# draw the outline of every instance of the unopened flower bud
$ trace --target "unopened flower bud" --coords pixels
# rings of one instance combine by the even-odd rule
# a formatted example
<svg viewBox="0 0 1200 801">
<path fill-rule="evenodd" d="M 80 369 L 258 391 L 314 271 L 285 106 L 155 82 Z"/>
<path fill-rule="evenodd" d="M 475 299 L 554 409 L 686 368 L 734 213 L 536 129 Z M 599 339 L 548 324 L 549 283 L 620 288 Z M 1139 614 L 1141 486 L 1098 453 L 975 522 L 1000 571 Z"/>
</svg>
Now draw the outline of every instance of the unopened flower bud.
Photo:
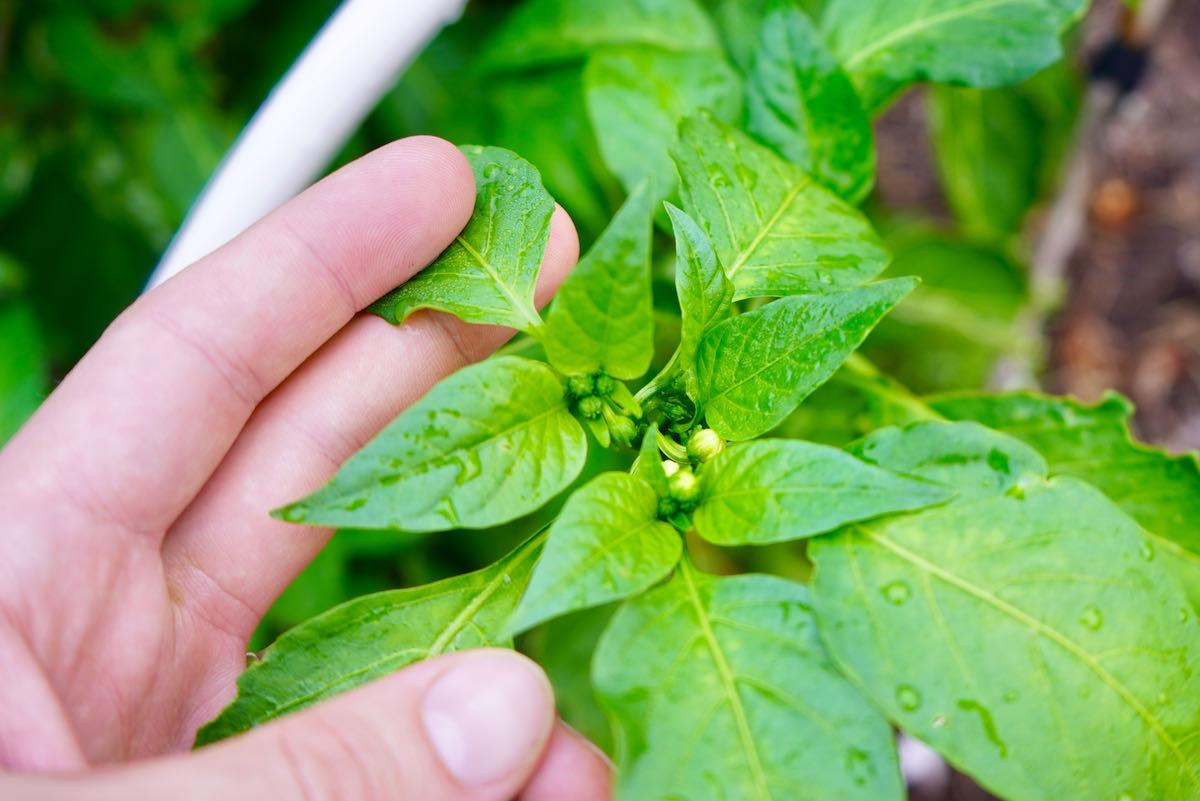
<svg viewBox="0 0 1200 801">
<path fill-rule="evenodd" d="M 593 396 L 588 396 L 579 400 L 577 407 L 580 414 L 584 417 L 590 419 L 598 419 L 602 414 L 605 408 L 602 400 Z"/>
<path fill-rule="evenodd" d="M 585 375 L 573 375 L 567 379 L 567 388 L 569 393 L 574 396 L 580 398 L 585 398 L 594 394 L 595 390 L 595 384 L 591 376 Z"/>
<path fill-rule="evenodd" d="M 679 470 L 669 477 L 668 484 L 670 496 L 682 505 L 692 502 L 697 498 L 699 491 L 699 481 L 691 469 L 686 467 Z"/>
<path fill-rule="evenodd" d="M 662 518 L 669 518 L 678 513 L 679 509 L 678 502 L 672 498 L 667 497 L 659 499 L 657 507 L 658 516 Z"/>
<path fill-rule="evenodd" d="M 630 418 L 620 415 L 611 415 L 607 420 L 613 439 L 624 445 L 629 446 L 633 443 L 637 436 L 637 425 Z"/>
<path fill-rule="evenodd" d="M 678 472 L 681 466 L 679 463 L 672 460 L 663 460 L 662 463 L 663 470 L 668 478 Z"/>
<path fill-rule="evenodd" d="M 596 394 L 605 397 L 611 395 L 615 388 L 617 383 L 612 377 L 602 374 L 595 378 L 594 384 Z"/>
<path fill-rule="evenodd" d="M 702 428 L 693 433 L 687 443 L 687 451 L 690 458 L 697 461 L 706 462 L 718 455 L 724 448 L 725 442 L 716 432 L 708 428 Z"/>
</svg>

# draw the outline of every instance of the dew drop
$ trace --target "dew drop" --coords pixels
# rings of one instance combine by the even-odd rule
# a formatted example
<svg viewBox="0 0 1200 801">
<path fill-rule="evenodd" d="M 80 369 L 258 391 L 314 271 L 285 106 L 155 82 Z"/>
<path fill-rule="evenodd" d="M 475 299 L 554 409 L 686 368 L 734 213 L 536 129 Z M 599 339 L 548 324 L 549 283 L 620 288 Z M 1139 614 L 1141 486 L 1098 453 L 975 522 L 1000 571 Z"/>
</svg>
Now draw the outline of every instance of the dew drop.
<svg viewBox="0 0 1200 801">
<path fill-rule="evenodd" d="M 1139 555 L 1147 561 L 1152 561 L 1155 556 L 1155 552 L 1152 546 L 1149 542 L 1143 542 L 1139 547 Z"/>
<path fill-rule="evenodd" d="M 932 726 L 935 728 L 944 728 L 947 724 L 947 719 L 945 715 L 936 715 L 932 721 Z"/>
<path fill-rule="evenodd" d="M 502 168 L 500 164 L 492 162 L 484 166 L 482 173 L 485 179 L 493 179 L 501 172 Z"/>
<path fill-rule="evenodd" d="M 891 604 L 895 606 L 903 605 L 911 596 L 911 589 L 909 585 L 903 581 L 897 580 L 884 585 L 880 590 L 886 600 Z"/>
<path fill-rule="evenodd" d="M 1082 625 L 1091 630 L 1099 630 L 1103 624 L 1103 616 L 1100 610 L 1094 605 L 1088 605 L 1079 620 Z"/>
<path fill-rule="evenodd" d="M 865 785 L 868 779 L 873 772 L 870 756 L 867 752 L 856 748 L 852 748 L 847 751 L 846 758 L 846 770 L 856 785 Z"/>
<path fill-rule="evenodd" d="M 348 512 L 352 512 L 362 508 L 367 504 L 367 498 L 363 497 L 357 497 L 344 505 L 343 509 Z"/>
<path fill-rule="evenodd" d="M 1185 607 L 1180 607 L 1178 614 L 1178 618 L 1181 623 L 1186 623 L 1189 618 L 1189 610 Z"/>
<path fill-rule="evenodd" d="M 1122 793 L 1116 797 L 1117 801 L 1134 801 L 1134 796 L 1129 793 Z"/>
<path fill-rule="evenodd" d="M 914 711 L 921 705 L 922 699 L 918 690 L 910 685 L 905 685 L 897 686 L 895 693 L 897 704 L 906 711 Z"/>
</svg>

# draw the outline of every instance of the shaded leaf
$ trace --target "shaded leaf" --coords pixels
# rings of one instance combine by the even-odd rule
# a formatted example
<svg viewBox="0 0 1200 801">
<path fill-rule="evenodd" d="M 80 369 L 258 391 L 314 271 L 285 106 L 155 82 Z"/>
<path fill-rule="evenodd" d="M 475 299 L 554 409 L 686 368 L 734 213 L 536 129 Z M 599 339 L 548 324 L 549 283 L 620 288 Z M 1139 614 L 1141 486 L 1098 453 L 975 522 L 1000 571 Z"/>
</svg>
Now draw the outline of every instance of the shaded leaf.
<svg viewBox="0 0 1200 801">
<path fill-rule="evenodd" d="M 538 330 L 542 322 L 534 306 L 534 288 L 548 238 L 554 201 L 543 187 L 537 169 L 511 152 L 500 148 L 468 146 L 461 148 L 472 166 L 477 190 L 475 210 L 465 229 L 438 259 L 401 286 L 375 303 L 370 310 L 396 325 L 420 308 L 431 308 L 452 313 L 467 322 L 502 325 L 526 331 Z"/>
<path fill-rule="evenodd" d="M 887 263 L 887 253 L 869 223 L 857 210 L 817 183 L 810 176 L 744 135 L 703 114 L 685 119 L 680 128 L 680 142 L 673 151 L 680 177 L 684 209 L 702 225 L 712 240 L 720 261 L 735 285 L 736 299 L 831 291 L 859 285 L 877 275 Z"/>
<path fill-rule="evenodd" d="M 747 130 L 828 188 L 855 204 L 869 192 L 874 179 L 875 155 L 871 122 L 850 80 L 825 47 L 814 25 L 792 0 L 774 0 L 762 24 L 747 85 Z"/>
<path fill-rule="evenodd" d="M 866 463 L 836 448 L 793 440 L 762 440 L 731 445 L 702 467 L 700 474 L 700 502 L 692 516 L 698 534 L 712 542 L 724 545 L 765 544 L 807 537 L 834 529 L 851 522 L 864 520 L 885 514 L 913 510 L 944 502 L 954 496 L 954 492 L 932 483 L 914 480 Z"/>
<path fill-rule="evenodd" d="M 682 551 L 681 538 L 672 526 L 658 520 L 658 497 L 648 483 L 626 473 L 611 472 L 600 475 L 572 495 L 551 527 L 547 544 L 508 630 L 516 634 L 553 617 L 624 598 L 646 589 L 666 576 L 677 563 Z"/>
<path fill-rule="evenodd" d="M 723 121 L 732 122 L 741 116 L 743 91 L 740 78 L 718 53 L 680 53 L 648 48 L 629 48 L 603 50 L 589 60 L 584 76 L 588 109 L 604 159 L 628 190 L 649 178 L 654 198 L 659 200 L 672 192 L 677 180 L 670 149 L 677 140 L 680 119 L 703 108 Z"/>
<path fill-rule="evenodd" d="M 670 582 L 623 605 L 601 639 L 593 663 L 593 682 L 616 730 L 617 796 L 623 798 L 737 799 L 899 798 L 904 795 L 889 727 L 860 693 L 833 668 L 817 636 L 804 585 L 758 574 L 721 578 L 700 574 L 685 562 Z"/>
<path fill-rule="evenodd" d="M 1192 798 L 1200 789 L 1200 742 L 1193 736 L 1200 723 L 1200 643 L 1195 615 L 1159 560 L 1148 559 L 1139 527 L 1098 491 L 1074 479 L 1026 474 L 1018 484 L 1009 484 L 1010 471 L 998 469 L 992 493 L 977 493 L 979 464 L 967 424 L 921 425 L 922 437 L 942 436 L 941 454 L 927 442 L 920 462 L 946 483 L 955 481 L 954 462 L 964 462 L 960 498 L 942 507 L 859 524 L 808 544 L 816 568 L 812 590 L 821 632 L 840 666 L 904 730 L 923 740 L 998 796 L 1013 798 Z M 898 445 L 883 466 L 903 472 L 914 460 Z M 1000 433 L 988 432 L 993 438 L 1026 447 Z"/>
<path fill-rule="evenodd" d="M 639 45 L 679 51 L 719 51 L 719 44 L 709 18 L 693 0 L 530 0 L 522 3 L 504 23 L 482 55 L 482 67 L 489 69 L 513 69 L 581 58 L 596 48 L 611 45 Z"/>
<path fill-rule="evenodd" d="M 879 108 L 900 88 L 921 80 L 977 87 L 994 87 L 1016 83 L 1058 60 L 1062 54 L 1059 37 L 1065 27 L 1083 13 L 1087 0 L 926 0 L 922 2 L 896 2 L 892 0 L 828 0 L 821 22 L 822 31 L 838 60 L 853 77 L 868 108 Z"/>
<path fill-rule="evenodd" d="M 41 403 L 49 389 L 49 379 L 43 341 L 31 309 L 23 304 L 0 300 L 0 445 L 4 444 L 18 430 Z"/>
<path fill-rule="evenodd" d="M 599 239 L 567 277 L 557 295 L 547 320 L 544 341 L 547 357 L 552 365 L 565 374 L 603 372 L 621 379 L 634 379 L 646 372 L 653 357 L 654 337 L 650 274 L 652 212 L 649 187 L 643 183 L 629 198 Z"/>
<path fill-rule="evenodd" d="M 410 407 L 345 464 L 323 489 L 276 512 L 281 519 L 313 525 L 412 531 L 437 531 L 458 528 L 479 528 L 507 522 L 537 509 L 568 485 L 580 471 L 586 456 L 586 436 L 567 407 L 561 382 L 547 365 L 513 356 L 502 356 L 465 368 L 439 383 L 422 399 Z"/>
<path fill-rule="evenodd" d="M 420 660 L 464 649 L 512 645 L 500 630 L 516 605 L 543 543 L 544 534 L 538 534 L 496 563 L 485 569 L 415 588 L 382 592 L 357 598 L 313 618 L 282 635 L 238 680 L 238 697 L 196 735 L 196 747 L 212 743 L 349 690 Z"/>
<path fill-rule="evenodd" d="M 721 323 L 705 335 L 696 354 L 697 401 L 702 405 L 709 426 L 729 440 L 744 440 L 758 436 L 781 422 L 805 397 L 832 375 L 868 334 L 872 327 L 916 285 L 913 279 L 895 279 L 835 294 L 787 297 Z"/>
</svg>

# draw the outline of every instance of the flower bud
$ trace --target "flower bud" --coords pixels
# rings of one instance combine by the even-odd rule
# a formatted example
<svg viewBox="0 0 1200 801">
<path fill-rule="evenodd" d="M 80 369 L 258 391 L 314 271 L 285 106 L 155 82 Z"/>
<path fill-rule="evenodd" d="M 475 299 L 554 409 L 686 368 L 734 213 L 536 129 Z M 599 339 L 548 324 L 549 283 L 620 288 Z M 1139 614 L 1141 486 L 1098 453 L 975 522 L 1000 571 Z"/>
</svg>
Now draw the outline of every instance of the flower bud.
<svg viewBox="0 0 1200 801">
<path fill-rule="evenodd" d="M 683 467 L 668 478 L 668 485 L 670 496 L 682 505 L 695 501 L 699 492 L 699 481 L 691 469 Z"/>
<path fill-rule="evenodd" d="M 601 374 L 596 377 L 594 382 L 596 394 L 605 397 L 611 395 L 615 388 L 617 383 L 613 378 L 605 374 Z"/>
<path fill-rule="evenodd" d="M 669 459 L 662 461 L 662 467 L 665 474 L 668 478 L 676 473 L 682 467 L 679 463 Z"/>
<path fill-rule="evenodd" d="M 595 390 L 595 383 L 590 375 L 572 375 L 567 380 L 567 389 L 570 394 L 579 398 L 585 398 L 594 394 Z"/>
<path fill-rule="evenodd" d="M 578 401 L 577 408 L 580 414 L 584 417 L 590 419 L 598 419 L 602 414 L 605 408 L 602 400 L 593 396 L 584 397 Z"/>
<path fill-rule="evenodd" d="M 637 426 L 635 422 L 628 417 L 615 414 L 606 418 L 612 435 L 613 439 L 622 444 L 630 447 L 637 437 Z"/>
<path fill-rule="evenodd" d="M 725 442 L 716 432 L 708 428 L 702 428 L 692 434 L 687 443 L 687 451 L 690 458 L 696 461 L 707 462 L 719 454 L 724 448 Z"/>
<path fill-rule="evenodd" d="M 678 502 L 672 498 L 667 497 L 659 499 L 657 507 L 657 513 L 660 518 L 669 518 L 678 513 L 679 509 Z"/>
</svg>

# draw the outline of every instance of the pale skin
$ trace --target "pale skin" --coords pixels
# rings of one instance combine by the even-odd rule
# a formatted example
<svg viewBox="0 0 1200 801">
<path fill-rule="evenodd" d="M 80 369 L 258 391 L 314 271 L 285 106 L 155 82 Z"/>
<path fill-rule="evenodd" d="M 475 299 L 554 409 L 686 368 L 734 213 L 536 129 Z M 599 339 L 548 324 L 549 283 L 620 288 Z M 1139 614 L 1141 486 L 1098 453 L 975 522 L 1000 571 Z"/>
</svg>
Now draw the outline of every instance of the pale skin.
<svg viewBox="0 0 1200 801">
<path fill-rule="evenodd" d="M 595 748 L 556 719 L 550 686 L 534 664 L 510 651 L 471 651 L 430 660 L 224 743 L 189 753 L 195 731 L 232 699 L 250 635 L 270 604 L 325 544 L 332 532 L 274 521 L 267 511 L 316 489 L 350 455 L 440 379 L 497 348 L 512 331 L 467 325 L 439 312 L 419 312 L 398 329 L 360 310 L 433 260 L 465 225 L 474 203 L 473 175 L 459 151 L 441 140 L 419 137 L 395 142 L 341 169 L 123 312 L 0 456 L 0 798 L 62 797 L 476 798 L 601 798 L 610 795 L 610 766 Z M 538 302 L 545 304 L 579 254 L 574 228 L 562 209 L 556 211 L 538 288 Z"/>
</svg>

